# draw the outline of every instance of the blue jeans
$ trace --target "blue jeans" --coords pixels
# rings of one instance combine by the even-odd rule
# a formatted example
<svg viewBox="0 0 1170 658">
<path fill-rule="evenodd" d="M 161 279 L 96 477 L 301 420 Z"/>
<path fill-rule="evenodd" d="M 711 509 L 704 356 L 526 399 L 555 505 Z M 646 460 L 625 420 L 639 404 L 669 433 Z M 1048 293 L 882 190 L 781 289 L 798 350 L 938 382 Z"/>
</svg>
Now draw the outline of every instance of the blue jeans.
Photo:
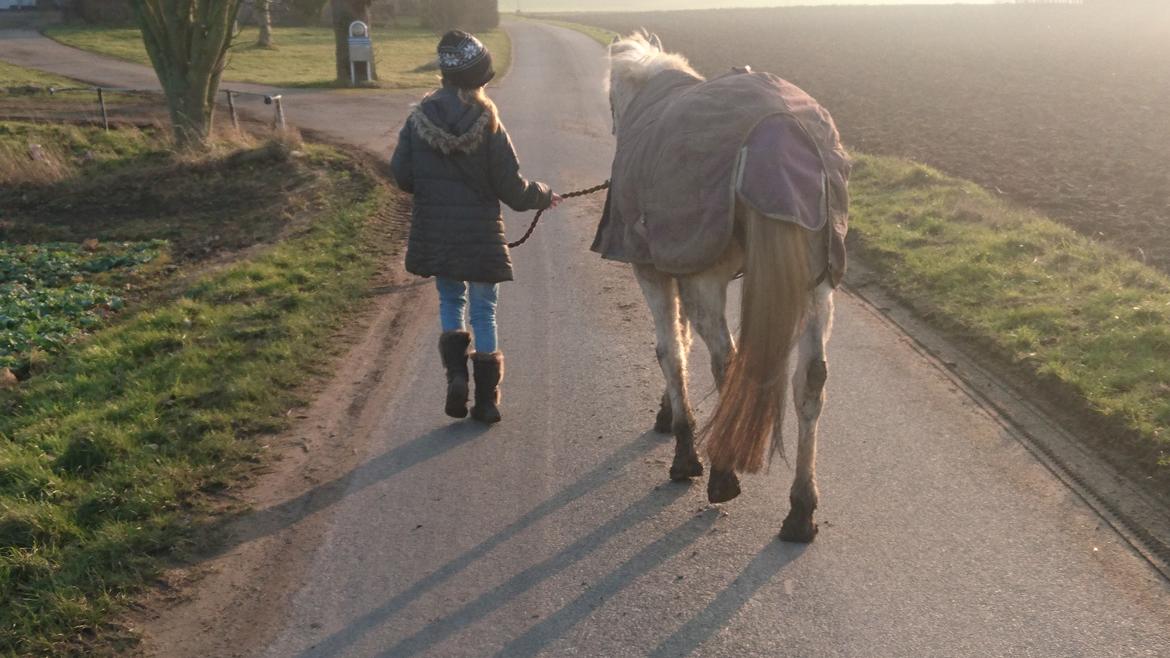
<svg viewBox="0 0 1170 658">
<path fill-rule="evenodd" d="M 477 352 L 488 353 L 497 351 L 497 335 L 496 308 L 498 300 L 498 284 L 458 281 L 436 276 L 436 284 L 440 301 L 440 319 L 443 332 L 465 330 L 464 318 L 470 292 L 470 322 Z"/>
</svg>

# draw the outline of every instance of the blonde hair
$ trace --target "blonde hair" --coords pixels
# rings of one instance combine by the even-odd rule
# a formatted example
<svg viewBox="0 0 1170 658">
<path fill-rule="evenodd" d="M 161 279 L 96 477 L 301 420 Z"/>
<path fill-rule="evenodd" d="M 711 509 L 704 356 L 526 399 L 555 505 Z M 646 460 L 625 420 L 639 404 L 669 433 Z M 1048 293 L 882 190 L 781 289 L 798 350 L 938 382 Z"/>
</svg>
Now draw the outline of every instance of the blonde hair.
<svg viewBox="0 0 1170 658">
<path fill-rule="evenodd" d="M 485 87 L 482 86 L 474 89 L 468 89 L 457 86 L 457 92 L 460 99 L 469 104 L 476 104 L 482 107 L 490 116 L 490 123 L 489 128 L 491 132 L 495 132 L 499 127 L 500 123 L 498 109 L 494 102 L 488 97 Z"/>
</svg>

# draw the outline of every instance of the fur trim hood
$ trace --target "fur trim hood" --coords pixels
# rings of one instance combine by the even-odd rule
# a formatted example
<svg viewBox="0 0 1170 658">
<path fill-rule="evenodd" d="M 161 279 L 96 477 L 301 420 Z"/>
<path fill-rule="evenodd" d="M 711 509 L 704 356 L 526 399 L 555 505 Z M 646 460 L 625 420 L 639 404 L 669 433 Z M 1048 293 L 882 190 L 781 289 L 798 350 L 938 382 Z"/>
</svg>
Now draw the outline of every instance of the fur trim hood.
<svg viewBox="0 0 1170 658">
<path fill-rule="evenodd" d="M 464 103 L 453 94 L 439 92 L 419 105 L 412 113 L 410 119 L 419 137 L 426 143 L 444 155 L 473 152 L 482 145 L 494 127 L 493 112 L 478 105 L 470 106 Z"/>
</svg>

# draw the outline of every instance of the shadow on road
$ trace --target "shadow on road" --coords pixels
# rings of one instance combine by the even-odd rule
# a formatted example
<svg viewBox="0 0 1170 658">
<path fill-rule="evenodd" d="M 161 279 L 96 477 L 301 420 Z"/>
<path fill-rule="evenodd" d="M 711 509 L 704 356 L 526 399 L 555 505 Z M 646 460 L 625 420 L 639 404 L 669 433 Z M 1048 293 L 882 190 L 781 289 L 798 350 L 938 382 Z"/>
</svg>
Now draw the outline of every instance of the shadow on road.
<svg viewBox="0 0 1170 658">
<path fill-rule="evenodd" d="M 640 577 L 654 570 L 697 540 L 711 528 L 718 516 L 718 510 L 708 509 L 645 547 L 639 552 L 571 602 L 506 645 L 496 654 L 496 658 L 514 658 L 524 656 L 535 656 L 585 618 L 592 612 Z M 401 655 L 392 651 L 380 655 L 385 657 Z M 681 492 L 681 488 L 671 487 L 672 491 Z"/>
<path fill-rule="evenodd" d="M 439 644 L 457 632 L 484 618 L 541 582 L 556 575 L 601 547 L 617 535 L 630 529 L 671 504 L 687 491 L 683 486 L 665 486 L 653 490 L 619 514 L 550 558 L 528 568 L 445 617 L 430 623 L 421 630 L 378 655 L 384 658 L 403 658 L 421 653 Z M 587 614 L 598 601 L 607 598 L 699 537 L 715 520 L 717 513 L 713 512 L 687 523 L 650 545 L 571 604 L 505 647 L 501 656 L 530 655 Z M 535 632 L 550 623 L 556 627 L 543 634 Z"/>
<path fill-rule="evenodd" d="M 725 627 L 730 620 L 752 597 L 762 587 L 772 581 L 774 577 L 804 553 L 809 545 L 787 543 L 775 540 L 762 548 L 755 558 L 747 565 L 737 578 L 721 591 L 707 607 L 676 631 L 649 654 L 649 658 L 672 658 L 689 655 L 705 641 Z"/>
<path fill-rule="evenodd" d="M 648 431 L 622 447 L 576 481 L 476 546 L 418 581 L 377 608 L 356 619 L 347 627 L 302 652 L 298 658 L 334 656 L 395 616 L 428 591 L 451 579 L 499 546 L 537 522 L 619 477 L 624 466 L 657 446 L 657 434 Z M 401 641 L 385 655 L 406 656 L 426 649 L 505 604 L 511 599 L 584 557 L 610 539 L 671 504 L 688 490 L 682 486 L 664 486 L 650 492 L 623 512 L 551 558 L 529 568 L 442 619 L 432 623 L 414 635 Z"/>
<path fill-rule="evenodd" d="M 265 509 L 219 521 L 210 527 L 208 532 L 213 535 L 223 535 L 224 539 L 214 544 L 212 550 L 201 555 L 199 560 L 206 560 L 223 554 L 236 547 L 279 532 L 359 491 L 383 481 L 475 439 L 491 429 L 481 423 L 463 422 L 450 424 L 422 435 L 362 464 L 343 476 L 319 485 L 295 498 Z"/>
</svg>

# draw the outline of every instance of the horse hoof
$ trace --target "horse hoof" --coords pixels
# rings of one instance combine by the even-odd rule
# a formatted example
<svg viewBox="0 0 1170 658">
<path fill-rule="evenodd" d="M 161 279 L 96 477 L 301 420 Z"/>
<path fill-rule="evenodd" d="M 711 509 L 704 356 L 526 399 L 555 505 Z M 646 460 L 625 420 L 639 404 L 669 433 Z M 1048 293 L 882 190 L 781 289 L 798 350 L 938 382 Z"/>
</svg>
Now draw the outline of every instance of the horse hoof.
<svg viewBox="0 0 1170 658">
<path fill-rule="evenodd" d="M 818 532 L 818 525 L 809 517 L 797 520 L 791 515 L 783 522 L 779 537 L 782 541 L 796 543 L 811 543 L 815 538 Z"/>
<path fill-rule="evenodd" d="M 676 456 L 670 470 L 669 474 L 672 481 L 678 482 L 687 481 L 692 478 L 703 476 L 704 470 L 703 465 L 696 455 L 692 454 L 684 457 Z"/>
<path fill-rule="evenodd" d="M 708 483 L 708 499 L 710 503 L 722 503 L 732 500 L 741 494 L 741 490 L 739 481 L 734 471 L 728 471 L 722 472 L 713 470 Z"/>
</svg>

